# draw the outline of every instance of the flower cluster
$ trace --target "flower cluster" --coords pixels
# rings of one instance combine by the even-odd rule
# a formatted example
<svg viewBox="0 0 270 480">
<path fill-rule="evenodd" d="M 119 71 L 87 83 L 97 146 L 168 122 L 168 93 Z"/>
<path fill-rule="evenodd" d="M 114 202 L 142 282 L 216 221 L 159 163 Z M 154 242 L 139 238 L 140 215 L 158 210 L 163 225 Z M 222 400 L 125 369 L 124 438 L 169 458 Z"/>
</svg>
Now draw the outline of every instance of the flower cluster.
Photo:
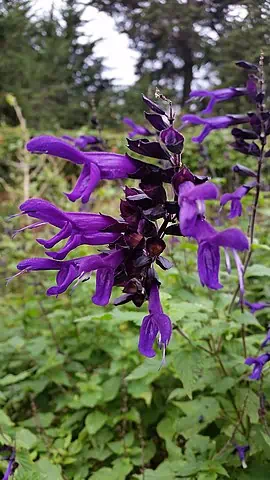
<svg viewBox="0 0 270 480">
<path fill-rule="evenodd" d="M 233 167 L 233 171 L 241 177 L 253 177 L 252 182 L 244 183 L 233 192 L 223 194 L 220 199 L 221 209 L 230 202 L 230 212 L 227 218 L 232 219 L 242 215 L 242 207 L 241 200 L 251 189 L 256 188 L 255 201 L 252 214 L 250 239 L 253 243 L 256 208 L 260 191 L 260 177 L 263 158 L 270 157 L 270 150 L 265 152 L 266 139 L 270 132 L 270 112 L 265 110 L 264 99 L 264 82 L 262 64 L 258 66 L 245 61 L 238 61 L 237 65 L 247 71 L 249 77 L 245 88 L 226 88 L 213 91 L 197 90 L 190 93 L 190 99 L 210 97 L 209 105 L 200 113 L 205 114 L 211 114 L 216 102 L 220 102 L 241 96 L 247 96 L 256 107 L 256 112 L 250 112 L 246 115 L 236 115 L 232 114 L 214 117 L 203 117 L 192 114 L 187 114 L 182 117 L 184 126 L 188 124 L 205 125 L 199 136 L 193 137 L 193 141 L 201 143 L 212 130 L 233 126 L 232 133 L 235 141 L 230 144 L 235 150 L 246 156 L 256 157 L 258 164 L 257 173 L 243 165 L 238 164 Z M 235 250 L 233 252 L 239 277 L 240 303 L 242 307 L 247 306 L 252 314 L 270 306 L 267 302 L 252 303 L 244 299 L 244 286 L 243 277 L 251 255 L 248 256 L 244 268 Z M 257 357 L 248 357 L 245 362 L 249 366 L 253 365 L 253 373 L 248 377 L 252 380 L 259 380 L 265 364 L 270 361 L 270 353 L 265 353 Z M 207 261 L 213 263 L 217 257 L 213 243 L 211 249 L 205 247 Z M 238 232 L 239 240 L 238 250 L 243 250 L 248 247 L 244 238 L 240 241 L 240 236 Z M 219 285 L 216 276 L 211 274 L 211 278 L 207 279 L 208 283 L 212 282 L 212 288 Z M 203 283 L 207 284 L 204 280 L 203 261 L 199 267 L 200 275 Z M 270 340 L 269 331 L 260 348 L 265 348 Z M 227 267 L 230 271 L 228 259 L 227 245 L 224 244 Z M 210 239 L 214 228 L 207 226 Z M 249 128 L 235 127 L 241 124 L 247 124 Z M 222 237 L 223 233 L 218 233 L 216 238 Z M 190 222 L 188 218 L 186 223 L 190 228 Z M 233 229 L 229 229 L 234 237 Z M 197 232 L 198 239 L 201 232 Z M 241 449 L 237 453 L 243 453 Z"/>
<path fill-rule="evenodd" d="M 124 198 L 120 200 L 120 216 L 116 218 L 103 214 L 62 211 L 50 202 L 36 198 L 29 199 L 20 206 L 21 213 L 34 218 L 36 222 L 15 232 L 48 224 L 59 230 L 51 239 L 36 239 L 42 245 L 48 258 L 32 258 L 21 261 L 18 265 L 19 274 L 23 272 L 46 270 L 56 270 L 56 285 L 49 288 L 47 294 L 56 296 L 66 291 L 70 285 L 74 286 L 88 278 L 92 271 L 96 271 L 96 289 L 92 299 L 96 305 L 108 305 L 114 285 L 122 288 L 122 295 L 113 302 L 118 305 L 131 301 L 138 307 L 148 300 L 149 314 L 143 320 L 140 332 L 139 349 L 142 354 L 151 357 L 155 355 L 154 342 L 162 349 L 164 358 L 166 348 L 171 338 L 172 326 L 169 318 L 163 311 L 159 296 L 160 285 L 155 266 L 167 270 L 172 264 L 162 255 L 166 247 L 165 235 L 181 236 L 193 239 L 198 244 L 198 273 L 202 285 L 215 290 L 222 288 L 219 278 L 221 249 L 224 249 L 227 270 L 230 272 L 230 255 L 234 259 L 238 274 L 240 290 L 240 298 L 244 299 L 244 270 L 239 253 L 249 249 L 249 243 L 245 234 L 237 228 L 228 228 L 218 232 L 206 218 L 206 200 L 216 200 L 219 196 L 219 188 L 206 177 L 197 176 L 183 163 L 184 137 L 175 127 L 175 115 L 169 101 L 169 113 L 158 104 L 143 95 L 143 100 L 150 110 L 144 115 L 153 128 L 153 132 L 127 118 L 123 121 L 133 128 L 127 140 L 127 145 L 132 154 L 121 154 L 102 151 L 83 151 L 87 142 L 98 144 L 98 138 L 85 136 L 75 140 L 66 136 L 62 139 L 50 136 L 41 136 L 28 141 L 27 148 L 30 153 L 47 154 L 65 159 L 81 167 L 81 172 L 73 191 L 65 194 L 72 203 L 80 199 L 86 204 L 101 180 L 132 179 L 139 181 L 137 185 L 124 187 Z M 185 122 L 205 125 L 202 134 L 192 140 L 202 142 L 211 130 L 247 123 L 252 129 L 232 128 L 235 139 L 234 148 L 245 154 L 257 155 L 257 145 L 254 140 L 270 127 L 269 117 L 264 119 L 265 125 L 259 124 L 257 113 L 246 115 L 228 115 L 221 117 L 202 118 L 196 115 L 184 115 L 181 119 Z M 212 92 L 202 91 L 191 92 L 191 97 L 210 96 L 209 106 L 201 113 L 210 113 L 215 103 L 245 94 L 254 101 L 258 101 L 257 84 L 252 75 L 245 88 L 229 88 Z M 221 208 L 231 201 L 230 219 L 242 214 L 241 200 L 258 182 L 254 180 L 239 187 L 235 192 L 222 195 L 220 201 Z M 107 246 L 102 253 L 66 260 L 67 255 L 81 245 L 99 245 Z M 238 164 L 233 169 L 241 176 L 257 177 L 253 171 Z M 157 160 L 156 164 L 137 159 L 134 154 Z M 66 244 L 59 249 L 51 251 L 63 239 Z M 167 101 L 165 97 L 158 95 L 162 100 Z M 143 135 L 138 139 L 133 139 L 137 135 Z"/>
</svg>

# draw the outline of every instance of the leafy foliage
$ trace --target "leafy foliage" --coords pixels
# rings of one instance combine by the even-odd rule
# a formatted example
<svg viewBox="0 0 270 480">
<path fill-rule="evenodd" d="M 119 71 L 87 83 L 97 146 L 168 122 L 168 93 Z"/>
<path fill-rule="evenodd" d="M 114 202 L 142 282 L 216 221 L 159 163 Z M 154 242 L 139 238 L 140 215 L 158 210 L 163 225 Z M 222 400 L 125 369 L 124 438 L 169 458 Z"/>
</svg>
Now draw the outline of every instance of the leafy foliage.
<svg viewBox="0 0 270 480">
<path fill-rule="evenodd" d="M 243 364 L 243 349 L 240 329 L 245 325 L 248 354 L 255 355 L 269 320 L 266 309 L 256 315 L 234 313 L 228 317 L 227 308 L 231 298 L 230 292 L 236 279 L 236 271 L 229 277 L 223 272 L 222 279 L 225 286 L 222 292 L 209 292 L 200 286 L 195 271 L 193 244 L 183 239 L 181 246 L 171 244 L 167 253 L 176 265 L 169 271 L 160 273 L 166 288 L 162 302 L 175 327 L 165 366 L 160 369 L 160 360 L 142 359 L 137 352 L 138 329 L 144 314 L 128 304 L 117 308 L 109 306 L 101 310 L 89 301 L 94 287 L 92 279 L 74 291 L 56 300 L 44 296 L 44 291 L 51 283 L 51 279 L 38 274 L 20 277 L 9 284 L 0 301 L 1 314 L 0 385 L 0 440 L 2 444 L 16 445 L 16 459 L 19 465 L 14 477 L 19 480 L 72 479 L 76 480 L 133 479 L 140 480 L 189 478 L 199 480 L 228 478 L 239 479 L 265 478 L 269 469 L 269 452 L 268 401 L 270 391 L 269 374 L 264 376 L 263 384 L 252 384 L 247 378 L 250 369 Z M 270 268 L 267 232 L 269 221 L 269 205 L 267 191 L 261 199 L 256 248 L 245 285 L 251 301 L 269 297 L 268 277 Z M 12 274 L 20 258 L 38 254 L 39 248 L 34 242 L 33 232 L 25 232 L 13 242 L 10 237 L 12 225 L 5 222 L 6 234 L 2 237 L 1 246 L 4 252 L 1 266 L 4 276 Z M 67 179 L 56 173 L 54 160 L 49 158 L 49 164 L 31 185 L 31 194 L 35 195 L 47 182 L 46 197 L 56 203 L 56 191 L 68 191 Z M 240 444 L 251 444 L 247 471 L 242 473 L 238 457 L 233 454 L 233 440 Z M 113 212 L 115 191 L 101 188 L 95 199 L 95 211 L 105 202 Z M 229 175 L 229 165 L 218 161 L 221 156 L 213 155 L 211 167 Z M 14 203 L 21 193 L 17 185 L 13 203 L 2 202 L 3 213 L 14 213 Z M 250 203 L 250 198 L 243 198 L 244 210 Z M 266 397 L 264 411 L 261 406 L 263 391 Z M 81 247 L 81 254 L 89 253 L 89 248 Z M 2 470 L 6 469 L 6 461 L 1 461 Z M 246 215 L 243 219 L 243 228 L 247 227 Z M 218 149 L 218 136 L 214 136 Z"/>
</svg>

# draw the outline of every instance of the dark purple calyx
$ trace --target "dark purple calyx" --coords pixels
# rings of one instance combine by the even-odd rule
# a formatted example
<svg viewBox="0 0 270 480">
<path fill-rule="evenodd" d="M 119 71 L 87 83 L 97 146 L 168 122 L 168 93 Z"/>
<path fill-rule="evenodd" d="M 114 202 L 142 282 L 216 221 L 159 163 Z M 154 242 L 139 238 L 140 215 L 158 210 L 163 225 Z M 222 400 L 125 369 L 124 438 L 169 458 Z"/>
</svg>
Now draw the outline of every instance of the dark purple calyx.
<svg viewBox="0 0 270 480">
<path fill-rule="evenodd" d="M 160 133 L 160 138 L 161 140 L 165 145 L 169 151 L 175 154 L 179 154 L 183 151 L 184 145 L 184 136 L 179 132 L 171 126 L 164 130 Z"/>
<path fill-rule="evenodd" d="M 260 155 L 260 149 L 257 144 L 253 142 L 249 143 L 242 139 L 238 138 L 237 137 L 235 142 L 231 143 L 231 145 L 234 149 L 235 150 L 245 155 L 249 155 L 259 157 Z"/>
<path fill-rule="evenodd" d="M 142 95 L 142 98 L 144 102 L 153 112 L 163 115 L 165 115 L 165 111 L 157 104 L 144 95 Z"/>
<path fill-rule="evenodd" d="M 237 164 L 232 167 L 232 169 L 233 171 L 243 177 L 255 177 L 256 179 L 257 173 L 245 166 L 240 164 Z"/>
<path fill-rule="evenodd" d="M 152 113 L 144 112 L 145 117 L 148 122 L 158 131 L 161 131 L 167 128 L 168 128 L 169 124 L 163 119 L 163 115 L 156 113 Z"/>
<path fill-rule="evenodd" d="M 141 139 L 135 140 L 127 139 L 128 148 L 134 152 L 144 156 L 152 157 L 153 158 L 166 160 L 170 160 L 170 156 L 161 146 L 159 142 L 154 142 L 150 141 L 147 139 Z"/>
<path fill-rule="evenodd" d="M 234 63 L 239 67 L 249 71 L 257 72 L 258 70 L 258 66 L 249 62 L 242 60 L 238 61 Z"/>
<path fill-rule="evenodd" d="M 233 128 L 231 132 L 233 136 L 244 140 L 245 139 L 254 140 L 258 138 L 258 136 L 255 132 L 251 130 L 243 129 L 235 127 L 236 128 Z"/>
<path fill-rule="evenodd" d="M 176 194 L 178 194 L 179 188 L 180 185 L 185 182 L 188 181 L 192 182 L 194 185 L 198 185 L 206 182 L 209 178 L 206 176 L 199 176 L 195 175 L 184 165 L 174 176 L 172 180 L 172 184 Z"/>
</svg>

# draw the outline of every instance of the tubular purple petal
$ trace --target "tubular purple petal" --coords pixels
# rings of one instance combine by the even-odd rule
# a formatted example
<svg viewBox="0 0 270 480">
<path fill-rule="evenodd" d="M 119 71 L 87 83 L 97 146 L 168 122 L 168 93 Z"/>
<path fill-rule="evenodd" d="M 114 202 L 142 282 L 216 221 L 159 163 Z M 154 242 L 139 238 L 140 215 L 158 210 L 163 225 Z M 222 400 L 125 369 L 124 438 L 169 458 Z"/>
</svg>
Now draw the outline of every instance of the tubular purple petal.
<svg viewBox="0 0 270 480">
<path fill-rule="evenodd" d="M 155 322 L 154 323 L 153 315 L 148 315 L 144 317 L 140 330 L 140 332 L 138 348 L 141 354 L 149 358 L 154 357 L 156 353 L 153 348 L 154 343 L 158 333 L 158 328 Z"/>
<path fill-rule="evenodd" d="M 76 164 L 85 164 L 85 158 L 83 154 L 75 148 L 66 142 L 56 137 L 50 136 L 40 136 L 32 139 L 27 143 L 26 147 L 29 152 L 34 153 L 43 154 L 47 154 L 66 159 Z"/>
<path fill-rule="evenodd" d="M 239 230 L 234 228 L 230 228 L 225 230 L 221 232 L 219 232 L 210 239 L 211 243 L 220 247 L 226 247 L 234 249 L 240 251 L 247 250 L 249 247 L 249 243 L 247 237 Z"/>
<path fill-rule="evenodd" d="M 118 154 L 114 153 L 102 152 L 86 152 L 85 155 L 88 160 L 92 161 L 99 167 L 101 174 L 101 179 L 106 179 L 127 178 L 129 174 L 133 174 L 141 167 L 146 164 L 142 162 L 127 155 Z"/>
<path fill-rule="evenodd" d="M 214 184 L 210 182 L 206 182 L 204 183 L 196 186 L 188 192 L 187 191 L 186 198 L 190 201 L 214 199 L 218 198 L 219 193 L 219 188 Z"/>
<path fill-rule="evenodd" d="M 52 237 L 51 239 L 47 240 L 42 239 L 38 238 L 37 241 L 38 243 L 42 245 L 46 248 L 52 248 L 60 241 L 67 238 L 67 237 L 71 235 L 72 231 L 72 227 L 70 223 L 67 222 L 62 229 L 62 230 Z"/>
<path fill-rule="evenodd" d="M 71 193 L 65 193 L 65 194 L 70 201 L 74 202 L 80 198 L 83 194 L 87 186 L 90 179 L 90 164 L 86 163 L 83 168 L 77 181 Z"/>
<path fill-rule="evenodd" d="M 108 304 L 110 299 L 113 286 L 114 282 L 114 269 L 110 268 L 105 268 L 101 269 L 98 269 L 96 275 L 96 291 L 92 298 L 93 303 L 100 306 L 104 306 Z"/>
<path fill-rule="evenodd" d="M 93 163 L 91 163 L 90 170 L 90 179 L 89 177 L 88 183 L 83 192 L 81 198 L 83 204 L 87 203 L 89 200 L 92 193 L 98 184 L 101 178 L 101 173 L 99 168 Z"/>
<path fill-rule="evenodd" d="M 206 241 L 199 245 L 198 254 L 198 271 L 200 279 L 202 285 L 215 290 L 222 288 L 222 284 L 219 283 L 219 278 L 220 256 L 219 249 L 217 246 L 211 245 Z"/>
<path fill-rule="evenodd" d="M 165 354 L 165 350 L 170 340 L 172 332 L 172 325 L 169 317 L 163 313 L 159 295 L 159 287 L 155 280 L 154 280 L 151 286 L 149 297 L 149 315 L 144 317 L 140 331 L 139 344 L 139 352 L 148 357 L 152 357 L 155 356 L 155 352 L 153 348 L 153 345 L 159 333 L 159 346 L 161 346 Z"/>
<path fill-rule="evenodd" d="M 64 212 L 48 201 L 38 198 L 32 198 L 20 204 L 20 210 L 24 213 L 31 217 L 39 219 L 51 224 L 57 227 L 62 228 L 67 221 L 67 219 Z"/>
</svg>

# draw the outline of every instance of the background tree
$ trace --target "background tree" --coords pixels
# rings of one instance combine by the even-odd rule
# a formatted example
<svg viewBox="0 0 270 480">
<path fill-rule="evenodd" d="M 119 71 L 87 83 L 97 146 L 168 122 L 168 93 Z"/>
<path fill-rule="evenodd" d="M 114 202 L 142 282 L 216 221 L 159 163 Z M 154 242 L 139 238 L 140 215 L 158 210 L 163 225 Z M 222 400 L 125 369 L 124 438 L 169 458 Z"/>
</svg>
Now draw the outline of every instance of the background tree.
<svg viewBox="0 0 270 480">
<path fill-rule="evenodd" d="M 3 118 L 8 121 L 13 121 L 13 113 L 6 106 L 4 100 L 4 94 L 10 92 L 16 96 L 30 124 L 36 127 L 47 126 L 60 126 L 64 128 L 72 128 L 87 122 L 89 114 L 91 96 L 96 96 L 98 101 L 100 93 L 111 84 L 108 80 L 104 80 L 102 74 L 104 69 L 102 59 L 94 56 L 94 48 L 97 43 L 86 36 L 82 36 L 81 28 L 84 24 L 82 17 L 85 7 L 78 7 L 78 0 L 66 0 L 59 16 L 52 8 L 48 15 L 37 20 L 31 14 L 31 3 L 23 0 L 12 2 L 4 0 L 0 10 L 0 42 L 1 50 L 6 52 L 0 61 L 0 90 L 3 98 L 0 113 Z"/>
<path fill-rule="evenodd" d="M 132 47 L 139 51 L 140 55 L 137 65 L 137 73 L 142 79 L 146 74 L 153 84 L 163 85 L 176 91 L 177 100 L 184 104 L 187 98 L 194 78 L 203 85 L 224 82 L 226 73 L 224 65 L 231 64 L 231 82 L 236 85 L 242 78 L 240 73 L 235 73 L 233 62 L 241 58 L 252 42 L 252 56 L 256 61 L 262 47 L 269 45 L 269 0 L 246 0 L 241 2 L 233 0 L 166 0 L 162 2 L 158 0 L 147 1 L 123 0 L 95 0 L 90 3 L 112 15 L 121 31 L 127 33 L 130 38 Z"/>
</svg>

